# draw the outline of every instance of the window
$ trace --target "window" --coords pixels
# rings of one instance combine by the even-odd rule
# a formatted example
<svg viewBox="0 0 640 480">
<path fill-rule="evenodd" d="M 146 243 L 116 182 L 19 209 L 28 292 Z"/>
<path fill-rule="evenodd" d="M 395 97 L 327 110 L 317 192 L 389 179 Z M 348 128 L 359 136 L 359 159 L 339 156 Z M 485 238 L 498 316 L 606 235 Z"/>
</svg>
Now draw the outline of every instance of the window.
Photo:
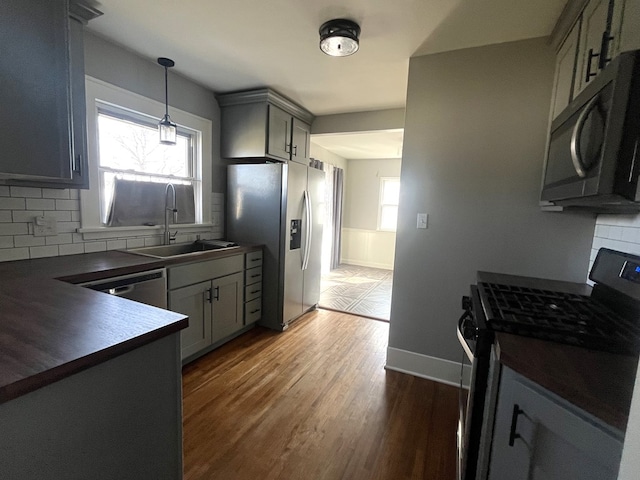
<svg viewBox="0 0 640 480">
<path fill-rule="evenodd" d="M 157 123 L 164 113 L 163 104 L 94 79 L 87 77 L 87 117 L 89 148 L 90 190 L 81 192 L 82 230 L 103 229 L 107 228 L 113 198 L 114 188 L 117 179 L 132 182 L 140 182 L 141 188 L 150 184 L 166 184 L 183 185 L 193 189 L 195 202 L 191 223 L 210 225 L 211 161 L 202 162 L 202 158 L 211 159 L 211 121 L 170 107 L 172 118 L 178 125 L 178 140 L 175 146 L 161 145 L 158 140 Z"/>
<path fill-rule="evenodd" d="M 398 207 L 400 184 L 400 179 L 396 177 L 390 177 L 386 178 L 381 178 L 380 183 L 379 214 L 378 229 L 386 231 L 396 231 L 398 211 Z"/>
</svg>

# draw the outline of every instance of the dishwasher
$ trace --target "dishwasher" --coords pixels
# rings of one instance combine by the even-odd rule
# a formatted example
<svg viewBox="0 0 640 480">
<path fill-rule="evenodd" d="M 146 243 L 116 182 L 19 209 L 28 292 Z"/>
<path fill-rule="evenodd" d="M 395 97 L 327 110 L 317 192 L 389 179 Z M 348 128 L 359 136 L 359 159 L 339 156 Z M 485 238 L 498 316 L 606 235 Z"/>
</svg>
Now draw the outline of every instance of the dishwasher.
<svg viewBox="0 0 640 480">
<path fill-rule="evenodd" d="M 167 293 L 166 270 L 163 268 L 114 277 L 78 284 L 80 286 L 128 299 L 149 305 L 165 309 L 167 308 Z"/>
</svg>

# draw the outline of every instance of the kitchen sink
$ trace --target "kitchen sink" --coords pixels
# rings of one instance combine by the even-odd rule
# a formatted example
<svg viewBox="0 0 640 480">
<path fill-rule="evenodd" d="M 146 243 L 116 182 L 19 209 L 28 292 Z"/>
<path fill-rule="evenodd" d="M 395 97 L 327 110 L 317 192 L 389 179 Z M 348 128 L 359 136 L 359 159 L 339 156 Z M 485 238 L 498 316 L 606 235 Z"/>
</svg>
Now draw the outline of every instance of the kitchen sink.
<svg viewBox="0 0 640 480">
<path fill-rule="evenodd" d="M 126 251 L 130 253 L 148 256 L 158 258 L 170 258 L 184 255 L 193 254 L 216 250 L 239 248 L 238 245 L 231 242 L 213 241 L 195 241 L 195 242 L 135 248 Z"/>
</svg>

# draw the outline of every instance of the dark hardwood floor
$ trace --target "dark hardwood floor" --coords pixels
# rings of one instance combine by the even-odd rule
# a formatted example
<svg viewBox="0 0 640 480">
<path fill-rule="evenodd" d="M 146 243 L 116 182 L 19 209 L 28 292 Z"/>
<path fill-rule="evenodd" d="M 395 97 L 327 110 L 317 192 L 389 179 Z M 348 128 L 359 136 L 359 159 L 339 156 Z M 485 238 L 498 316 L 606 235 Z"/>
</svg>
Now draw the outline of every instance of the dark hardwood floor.
<svg viewBox="0 0 640 480">
<path fill-rule="evenodd" d="M 366 479 L 393 480 L 412 479 L 453 480 L 455 476 L 455 441 L 458 395 L 456 388 L 384 369 L 388 332 L 387 323 L 324 310 L 308 313 L 283 334 L 256 328 L 204 357 L 186 366 L 183 371 L 184 423 L 184 479 L 262 480 L 266 479 L 301 480 Z"/>
</svg>

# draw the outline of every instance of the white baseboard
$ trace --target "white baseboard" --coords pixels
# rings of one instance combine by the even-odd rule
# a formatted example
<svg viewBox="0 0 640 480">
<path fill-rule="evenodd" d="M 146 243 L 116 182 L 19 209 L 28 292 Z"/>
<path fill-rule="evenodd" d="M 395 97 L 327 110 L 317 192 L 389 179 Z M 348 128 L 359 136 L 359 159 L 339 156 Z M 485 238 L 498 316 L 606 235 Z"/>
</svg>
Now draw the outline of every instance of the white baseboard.
<svg viewBox="0 0 640 480">
<path fill-rule="evenodd" d="M 350 265 L 366 267 L 382 269 L 389 270 L 393 270 L 393 264 L 383 263 L 370 262 L 364 261 L 360 261 L 343 257 L 341 260 L 341 264 L 346 264 Z"/>
<path fill-rule="evenodd" d="M 460 379 L 461 365 L 460 363 L 416 353 L 396 348 L 387 347 L 387 360 L 385 368 L 391 370 L 409 374 L 449 385 L 456 386 L 460 386 Z M 471 368 L 468 364 L 463 367 L 463 386 L 468 389 L 470 381 Z"/>
</svg>

